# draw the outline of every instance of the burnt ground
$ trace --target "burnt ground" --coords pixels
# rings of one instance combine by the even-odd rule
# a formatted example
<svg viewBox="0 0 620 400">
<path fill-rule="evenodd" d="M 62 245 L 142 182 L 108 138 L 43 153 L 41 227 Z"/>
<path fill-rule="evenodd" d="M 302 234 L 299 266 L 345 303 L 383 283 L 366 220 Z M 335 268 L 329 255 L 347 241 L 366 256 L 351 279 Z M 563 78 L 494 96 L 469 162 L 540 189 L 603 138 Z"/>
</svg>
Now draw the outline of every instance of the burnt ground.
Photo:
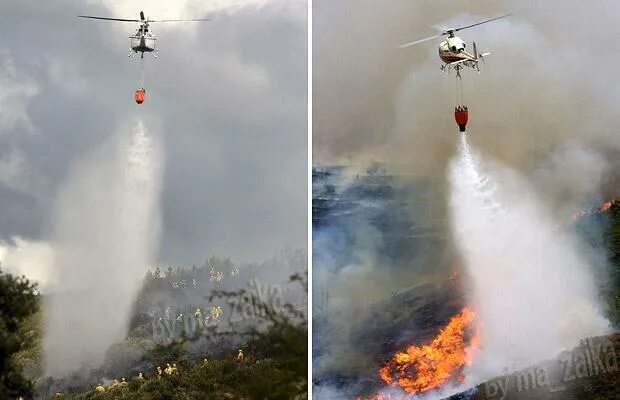
<svg viewBox="0 0 620 400">
<path fill-rule="evenodd" d="M 450 397 L 450 400 L 470 399 L 475 400 L 603 400 L 620 399 L 620 332 L 608 336 L 586 339 L 582 344 L 571 351 L 563 353 L 554 359 L 508 375 L 501 376 L 488 381 L 465 393 Z"/>
<path fill-rule="evenodd" d="M 424 181 L 405 187 L 399 178 L 375 171 L 348 179 L 342 179 L 343 168 L 327 167 L 313 169 L 313 235 L 328 237 L 330 242 L 338 245 L 314 250 L 315 269 L 323 261 L 317 254 L 325 255 L 326 249 L 334 263 L 334 274 L 355 256 L 355 232 L 370 226 L 381 233 L 381 241 L 377 249 L 388 273 L 398 273 L 403 268 L 409 268 L 407 261 L 424 253 L 433 255 L 414 267 L 421 277 L 436 273 L 433 283 L 421 285 L 413 281 L 410 287 L 394 293 L 388 300 L 372 305 L 362 329 L 351 335 L 350 340 L 370 360 L 364 364 L 354 365 L 346 371 L 334 372 L 313 376 L 315 389 L 325 385 L 336 389 L 352 398 L 373 394 L 385 386 L 378 376 L 378 369 L 393 353 L 409 344 L 419 344 L 430 341 L 465 304 L 462 279 L 448 279 L 454 263 L 457 259 L 451 252 L 444 221 L 426 219 L 432 212 L 423 211 L 412 214 L 407 211 L 413 207 L 423 210 L 436 197 Z M 449 399 L 620 399 L 618 384 L 620 376 L 614 369 L 562 382 L 561 355 L 543 366 L 550 376 L 549 386 L 540 377 L 526 387 L 523 375 L 514 374 L 507 377 L 500 377 Z M 614 327 L 620 326 L 620 202 L 614 202 L 609 210 L 592 209 L 574 223 L 574 228 L 588 245 L 609 254 L 607 260 L 591 260 L 598 268 L 601 295 L 608 304 L 607 313 Z M 315 288 L 313 324 L 313 359 L 316 360 L 328 353 L 330 337 L 340 333 L 333 331 L 322 315 L 322 310 L 329 307 L 328 303 L 317 305 L 321 292 Z M 497 384 L 501 378 L 513 385 L 512 389 L 502 394 Z M 617 355 L 618 335 L 613 335 L 614 350 Z M 543 367 L 533 366 L 534 372 Z"/>
<path fill-rule="evenodd" d="M 396 352 L 411 344 L 418 345 L 426 343 L 433 339 L 452 317 L 460 312 L 466 304 L 461 287 L 460 278 L 446 280 L 438 284 L 427 284 L 394 295 L 387 301 L 373 305 L 364 325 L 365 329 L 350 337 L 356 347 L 372 357 L 372 365 L 362 368 L 352 367 L 348 374 L 324 376 L 314 376 L 314 384 L 320 386 L 324 384 L 340 389 L 354 396 L 370 396 L 386 385 L 378 375 L 378 368 Z"/>
</svg>

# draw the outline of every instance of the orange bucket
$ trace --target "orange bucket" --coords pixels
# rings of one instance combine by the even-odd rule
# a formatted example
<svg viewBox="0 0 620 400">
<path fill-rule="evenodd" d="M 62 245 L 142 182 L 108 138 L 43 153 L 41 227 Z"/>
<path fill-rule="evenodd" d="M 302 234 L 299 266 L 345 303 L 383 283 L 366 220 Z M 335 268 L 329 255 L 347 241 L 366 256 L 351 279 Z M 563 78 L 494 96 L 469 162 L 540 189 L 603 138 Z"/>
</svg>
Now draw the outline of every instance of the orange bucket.
<svg viewBox="0 0 620 400">
<path fill-rule="evenodd" d="M 455 108 L 455 120 L 459 127 L 460 132 L 465 132 L 467 123 L 468 123 L 468 110 L 466 106 L 460 106 Z"/>
<path fill-rule="evenodd" d="M 143 88 L 141 89 L 136 90 L 135 95 L 135 100 L 137 104 L 141 104 L 144 102 L 145 96 L 145 91 Z"/>
</svg>

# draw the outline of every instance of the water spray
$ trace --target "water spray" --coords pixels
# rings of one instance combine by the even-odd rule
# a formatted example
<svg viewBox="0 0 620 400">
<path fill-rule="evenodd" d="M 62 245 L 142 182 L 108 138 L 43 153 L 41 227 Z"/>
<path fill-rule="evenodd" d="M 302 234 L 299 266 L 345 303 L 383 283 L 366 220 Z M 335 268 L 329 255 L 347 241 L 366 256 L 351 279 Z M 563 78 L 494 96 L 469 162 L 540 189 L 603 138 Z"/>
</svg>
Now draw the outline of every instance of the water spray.
<svg viewBox="0 0 620 400">
<path fill-rule="evenodd" d="M 498 163 L 485 162 L 470 145 L 464 131 L 460 136 L 458 152 L 449 169 L 451 226 L 452 234 L 471 282 L 470 303 L 478 316 L 481 335 L 481 349 L 470 371 L 469 383 L 480 381 L 510 370 L 527 367 L 543 360 L 555 357 L 562 351 L 573 348 L 583 338 L 607 333 L 609 324 L 600 311 L 590 267 L 578 251 L 577 239 L 560 224 L 556 224 L 532 188 L 518 173 Z"/>
<path fill-rule="evenodd" d="M 85 370 L 100 365 L 110 345 L 123 340 L 127 332 L 129 317 L 145 271 L 152 265 L 159 239 L 159 199 L 161 187 L 162 159 L 158 137 L 147 130 L 139 120 L 131 133 L 121 129 L 93 153 L 85 157 L 73 167 L 69 177 L 61 189 L 55 205 L 52 227 L 52 243 L 54 258 L 52 269 L 57 286 L 52 289 L 45 305 L 46 328 L 44 342 L 46 373 L 59 378 L 81 368 Z"/>
</svg>

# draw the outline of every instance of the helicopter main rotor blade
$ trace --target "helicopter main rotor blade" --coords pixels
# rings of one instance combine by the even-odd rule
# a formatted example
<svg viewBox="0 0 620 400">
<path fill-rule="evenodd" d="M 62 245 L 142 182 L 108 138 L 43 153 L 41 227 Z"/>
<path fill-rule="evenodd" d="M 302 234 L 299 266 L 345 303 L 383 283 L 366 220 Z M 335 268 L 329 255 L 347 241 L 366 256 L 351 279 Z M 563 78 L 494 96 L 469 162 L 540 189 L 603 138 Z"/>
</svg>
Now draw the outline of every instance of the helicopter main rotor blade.
<svg viewBox="0 0 620 400">
<path fill-rule="evenodd" d="M 453 36 L 454 33 L 463 30 L 494 21 L 514 15 L 511 13 L 504 15 L 500 16 L 490 19 L 466 26 L 453 29 L 448 29 L 436 35 L 425 38 L 404 44 L 398 47 L 400 48 L 404 48 L 418 44 L 445 36 Z"/>
<path fill-rule="evenodd" d="M 490 19 L 473 24 L 467 26 L 461 27 L 455 29 L 447 30 L 443 33 L 445 34 L 449 34 L 452 30 L 452 32 L 456 32 L 473 27 L 487 23 L 494 21 L 511 16 L 512 15 L 514 15 L 512 13 L 508 14 L 507 14 Z"/>
<path fill-rule="evenodd" d="M 422 43 L 439 38 L 443 36 L 445 34 L 441 33 L 436 35 L 418 40 L 412 42 L 406 43 L 402 45 L 398 46 L 398 48 L 405 48 Z"/>
<path fill-rule="evenodd" d="M 149 22 L 194 22 L 207 21 L 211 21 L 211 19 L 210 19 L 204 18 L 206 19 L 175 19 L 155 20 L 149 20 Z"/>
<path fill-rule="evenodd" d="M 79 15 L 78 17 L 91 19 L 104 20 L 114 21 L 127 22 L 141 22 L 140 20 L 134 19 L 127 19 L 113 18 L 101 17 L 93 16 Z"/>
</svg>

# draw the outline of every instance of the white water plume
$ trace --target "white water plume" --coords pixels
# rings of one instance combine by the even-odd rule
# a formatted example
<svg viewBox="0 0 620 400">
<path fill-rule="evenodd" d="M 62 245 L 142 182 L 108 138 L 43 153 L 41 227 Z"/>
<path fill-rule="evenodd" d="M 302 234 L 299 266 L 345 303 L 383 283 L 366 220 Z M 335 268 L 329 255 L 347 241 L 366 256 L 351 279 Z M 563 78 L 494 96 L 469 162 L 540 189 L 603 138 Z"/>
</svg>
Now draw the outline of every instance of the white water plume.
<svg viewBox="0 0 620 400">
<path fill-rule="evenodd" d="M 56 376 L 62 376 L 80 368 L 97 365 L 103 361 L 106 350 L 116 341 L 122 340 L 127 331 L 129 315 L 146 269 L 152 264 L 159 238 L 160 210 L 159 202 L 162 171 L 162 156 L 158 137 L 147 130 L 140 120 L 131 132 L 121 129 L 92 154 L 88 155 L 75 165 L 57 199 L 52 227 L 52 244 L 54 255 L 53 271 L 57 284 L 45 306 L 46 333 L 45 338 L 46 373 Z"/>
<path fill-rule="evenodd" d="M 481 332 L 481 349 L 470 372 L 474 380 L 480 381 L 509 370 L 521 368 L 558 355 L 562 350 L 572 348 L 583 338 L 607 332 L 609 324 L 599 311 L 595 287 L 589 265 L 579 253 L 576 238 L 554 221 L 529 184 L 515 172 L 497 163 L 482 163 L 480 157 L 469 146 L 466 134 L 462 134 L 458 153 L 449 168 L 451 228 L 472 284 L 471 302 L 478 315 Z"/>
</svg>

